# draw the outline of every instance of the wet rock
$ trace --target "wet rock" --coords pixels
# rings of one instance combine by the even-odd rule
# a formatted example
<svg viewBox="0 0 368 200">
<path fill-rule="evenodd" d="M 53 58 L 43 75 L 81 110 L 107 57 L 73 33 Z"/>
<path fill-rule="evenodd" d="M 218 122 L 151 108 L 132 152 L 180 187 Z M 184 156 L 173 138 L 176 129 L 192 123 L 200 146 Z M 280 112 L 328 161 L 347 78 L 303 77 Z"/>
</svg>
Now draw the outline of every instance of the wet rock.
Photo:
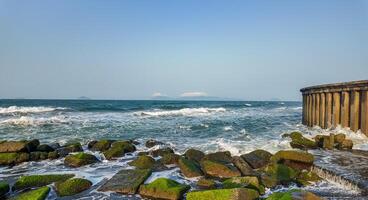
<svg viewBox="0 0 368 200">
<path fill-rule="evenodd" d="M 135 194 L 137 191 L 139 187 L 151 174 L 151 170 L 149 169 L 142 170 L 136 169 L 133 170 L 131 169 L 127 170 L 121 170 L 102 186 L 97 190 L 105 192 L 107 191 L 111 191 L 123 194 Z"/>
<path fill-rule="evenodd" d="M 145 145 L 147 148 L 151 148 L 157 145 L 161 145 L 165 144 L 163 143 L 162 142 L 151 139 L 147 140 L 149 141 L 146 141 Z"/>
<path fill-rule="evenodd" d="M 149 153 L 147 152 L 140 152 L 136 155 L 140 156 L 145 155 L 149 155 Z"/>
<path fill-rule="evenodd" d="M 259 181 L 257 177 L 255 176 L 246 176 L 242 177 L 235 177 L 228 179 L 223 182 L 223 187 L 227 189 L 234 188 L 248 188 L 257 190 L 258 192 L 261 190 Z M 263 190 L 262 192 L 264 192 Z"/>
<path fill-rule="evenodd" d="M 51 151 L 53 152 L 49 152 L 48 155 L 48 159 L 52 159 L 50 160 L 55 159 L 59 158 L 59 153 L 58 155 L 57 151 Z"/>
<path fill-rule="evenodd" d="M 73 177 L 74 177 L 74 174 L 50 174 L 48 175 L 35 175 L 23 176 L 18 179 L 15 183 L 12 189 L 15 191 L 17 190 L 21 190 L 29 188 L 40 187 L 44 186 L 60 181 L 64 181 Z"/>
<path fill-rule="evenodd" d="M 337 145 L 337 148 L 341 150 L 349 150 L 353 148 L 353 144 L 352 140 L 348 139 L 346 139 L 342 141 L 342 143 Z"/>
<path fill-rule="evenodd" d="M 174 153 L 173 149 L 172 149 L 168 147 L 164 147 L 166 148 L 157 149 L 150 152 L 150 153 L 153 157 L 157 157 L 159 156 L 163 157 L 166 154 L 170 154 Z"/>
<path fill-rule="evenodd" d="M 213 190 L 197 191 L 189 192 L 187 195 L 186 199 L 189 200 L 254 200 L 258 198 L 259 196 L 258 192 L 256 190 L 244 188 L 237 188 L 233 189 L 219 189 Z"/>
<path fill-rule="evenodd" d="M 298 172 L 291 168 L 287 166 L 282 164 L 278 164 L 272 163 L 265 168 L 264 171 L 269 177 L 269 178 L 274 179 L 271 181 L 276 181 L 277 184 L 282 184 L 286 185 L 295 180 L 298 174 Z"/>
<path fill-rule="evenodd" d="M 323 148 L 323 135 L 316 135 L 314 138 L 315 142 L 318 147 Z"/>
<path fill-rule="evenodd" d="M 115 141 L 109 140 L 102 140 L 98 141 L 93 141 L 89 143 L 88 144 L 88 148 L 93 151 L 104 151 L 108 150 L 111 146 L 111 144 Z"/>
<path fill-rule="evenodd" d="M 330 136 L 323 136 L 323 148 L 326 149 L 330 150 L 334 149 L 334 134 L 331 133 Z"/>
<path fill-rule="evenodd" d="M 198 180 L 197 185 L 200 189 L 206 189 L 206 190 L 210 189 L 214 189 L 216 188 L 216 184 L 214 180 L 203 178 L 202 178 Z"/>
<path fill-rule="evenodd" d="M 29 152 L 29 147 L 26 141 L 7 141 L 0 143 L 0 153 L 6 153 L 23 152 Z"/>
<path fill-rule="evenodd" d="M 269 197 L 266 198 L 266 200 L 277 200 L 282 199 L 289 200 L 321 200 L 323 199 L 314 194 L 310 192 L 298 190 L 289 190 L 291 191 L 283 192 L 276 192 L 272 193 Z"/>
<path fill-rule="evenodd" d="M 30 161 L 38 161 L 48 159 L 48 154 L 47 152 L 43 152 L 37 151 L 35 152 L 31 152 L 30 155 Z"/>
<path fill-rule="evenodd" d="M 159 178 L 154 181 L 150 183 L 145 185 L 141 185 L 139 189 L 139 194 L 144 197 L 149 198 L 159 199 L 172 200 L 176 200 L 181 199 L 184 193 L 190 189 L 190 186 L 176 182 L 176 181 L 164 178 Z"/>
<path fill-rule="evenodd" d="M 60 144 L 58 143 L 52 143 L 48 144 L 49 146 L 56 150 L 57 149 L 61 148 Z"/>
<path fill-rule="evenodd" d="M 235 167 L 237 167 L 241 173 L 241 174 L 245 176 L 250 175 L 254 175 L 255 173 L 252 167 L 243 159 L 239 156 L 233 156 L 232 161 Z"/>
<path fill-rule="evenodd" d="M 232 159 L 231 154 L 229 151 L 222 151 L 224 152 L 220 152 L 210 153 L 206 155 L 201 159 L 204 160 L 208 160 L 212 161 L 226 164 L 228 163 L 232 163 Z"/>
<path fill-rule="evenodd" d="M 281 150 L 271 157 L 271 160 L 274 162 L 281 162 L 281 163 L 286 160 L 294 162 L 298 162 L 305 163 L 311 165 L 312 165 L 314 160 L 314 156 L 312 154 L 305 152 L 301 151 L 285 150 Z"/>
<path fill-rule="evenodd" d="M 144 156 L 140 156 L 134 160 L 128 163 L 130 166 L 134 166 L 139 169 L 152 169 L 154 166 L 156 161 L 151 157 L 150 156 L 142 155 Z"/>
<path fill-rule="evenodd" d="M 202 170 L 201 172 L 200 168 L 195 161 L 189 160 L 185 158 L 180 158 L 178 163 L 179 169 L 180 167 L 181 172 L 184 176 L 189 178 L 201 176 L 203 175 Z"/>
<path fill-rule="evenodd" d="M 290 146 L 293 148 L 306 149 L 313 149 L 317 148 L 316 142 L 304 137 L 301 132 L 293 132 L 290 134 L 290 138 L 293 140 L 290 142 Z"/>
<path fill-rule="evenodd" d="M 340 144 L 346 139 L 346 135 L 342 133 L 338 134 L 337 133 L 334 137 L 335 144 L 336 143 Z"/>
<path fill-rule="evenodd" d="M 202 151 L 194 149 L 189 149 L 184 153 L 184 157 L 185 157 L 190 160 L 197 161 L 195 162 L 199 163 L 205 155 Z"/>
<path fill-rule="evenodd" d="M 232 165 L 220 163 L 208 160 L 202 160 L 201 162 L 201 166 L 204 173 L 209 176 L 211 177 L 222 178 L 229 178 L 234 177 L 241 176 L 241 174 L 236 167 L 232 166 Z"/>
<path fill-rule="evenodd" d="M 9 192 L 10 188 L 8 183 L 4 181 L 0 181 L 0 198 L 4 196 Z"/>
<path fill-rule="evenodd" d="M 165 165 L 178 165 L 179 160 L 181 157 L 182 156 L 172 153 L 168 153 L 170 154 L 165 154 L 162 158 L 161 160 L 160 158 L 160 162 Z"/>
<path fill-rule="evenodd" d="M 38 148 L 36 150 L 40 152 L 51 152 L 55 150 L 50 146 L 46 144 L 42 144 L 36 147 Z"/>
<path fill-rule="evenodd" d="M 322 180 L 317 174 L 311 171 L 303 170 L 298 176 L 296 181 L 300 186 L 304 186 L 304 187 L 316 182 Z"/>
<path fill-rule="evenodd" d="M 62 157 L 64 157 L 68 155 L 70 153 L 79 152 L 83 152 L 83 150 L 82 145 L 78 142 L 76 143 L 71 143 L 64 146 L 56 150 L 58 154 Z"/>
<path fill-rule="evenodd" d="M 11 198 L 9 199 L 12 200 L 43 200 L 47 197 L 50 190 L 50 188 L 46 186 L 45 187 L 37 188 L 39 189 L 32 190 L 25 192 L 21 193 L 18 195 Z"/>
<path fill-rule="evenodd" d="M 74 179 L 69 179 L 63 182 L 59 182 L 55 183 L 55 186 L 57 195 L 61 197 L 66 196 L 71 196 L 79 193 L 89 189 L 92 185 L 92 184 L 93 183 L 88 180 L 80 178 L 72 178 Z"/>
<path fill-rule="evenodd" d="M 66 156 L 64 162 L 65 165 L 71 167 L 78 167 L 99 162 L 99 160 L 93 155 L 86 153 L 81 152 L 81 153 L 74 154 Z"/>
<path fill-rule="evenodd" d="M 27 143 L 27 147 L 29 152 L 36 151 L 37 148 L 40 143 L 38 139 L 34 139 L 26 142 Z"/>
<path fill-rule="evenodd" d="M 266 166 L 270 161 L 270 157 L 271 159 L 272 154 L 264 150 L 259 149 L 246 154 L 241 155 L 241 158 L 245 160 L 253 169 L 257 169 Z"/>
<path fill-rule="evenodd" d="M 128 141 L 117 141 L 112 143 L 110 148 L 106 151 L 103 152 L 104 155 L 106 159 L 111 160 L 115 158 L 122 157 L 126 153 L 134 152 L 136 149 L 136 147 Z"/>
<path fill-rule="evenodd" d="M 20 163 L 29 161 L 30 157 L 31 156 L 27 153 L 0 153 L 0 165 L 15 165 Z"/>
</svg>

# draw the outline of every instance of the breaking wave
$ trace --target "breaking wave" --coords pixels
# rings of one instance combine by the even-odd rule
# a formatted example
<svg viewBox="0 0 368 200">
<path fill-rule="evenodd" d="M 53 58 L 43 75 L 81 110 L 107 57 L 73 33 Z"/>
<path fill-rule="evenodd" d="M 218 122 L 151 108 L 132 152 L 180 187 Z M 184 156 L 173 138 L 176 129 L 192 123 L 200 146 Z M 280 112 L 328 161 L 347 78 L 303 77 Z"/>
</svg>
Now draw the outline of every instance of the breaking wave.
<svg viewBox="0 0 368 200">
<path fill-rule="evenodd" d="M 8 107 L 0 107 L 0 114 L 4 114 L 21 113 L 34 113 L 51 112 L 57 110 L 64 110 L 67 108 L 55 107 L 47 107 L 41 106 L 37 107 L 33 107 L 15 106 L 12 106 Z"/>
<path fill-rule="evenodd" d="M 43 117 L 37 118 L 33 117 L 23 116 L 19 118 L 13 118 L 4 120 L 0 122 L 0 124 L 14 125 L 27 126 L 36 126 L 48 124 L 66 124 L 70 122 L 70 120 L 65 116 L 61 115 L 59 116 L 55 116 L 47 118 Z"/>
<path fill-rule="evenodd" d="M 188 116 L 203 115 L 207 115 L 213 113 L 225 112 L 227 110 L 226 109 L 222 107 L 216 108 L 207 108 L 203 107 L 201 108 L 185 108 L 177 110 L 169 110 L 171 111 L 163 110 L 148 111 L 140 112 L 135 113 L 142 116 Z"/>
</svg>

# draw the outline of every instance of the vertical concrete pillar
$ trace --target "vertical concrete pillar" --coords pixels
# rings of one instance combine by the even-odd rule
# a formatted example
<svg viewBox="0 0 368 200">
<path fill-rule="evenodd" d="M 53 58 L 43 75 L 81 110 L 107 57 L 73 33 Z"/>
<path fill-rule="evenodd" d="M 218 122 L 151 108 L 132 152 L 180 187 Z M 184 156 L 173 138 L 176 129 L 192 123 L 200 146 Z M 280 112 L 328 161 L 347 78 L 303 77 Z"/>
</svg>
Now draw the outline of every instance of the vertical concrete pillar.
<svg viewBox="0 0 368 200">
<path fill-rule="evenodd" d="M 338 92 L 334 92 L 333 95 L 333 110 L 332 121 L 333 127 L 338 127 L 336 126 L 340 124 L 340 106 L 341 108 L 340 100 L 340 93 Z"/>
<path fill-rule="evenodd" d="M 316 96 L 316 100 L 315 109 L 316 111 L 315 116 L 316 114 L 315 119 L 315 125 L 320 126 L 320 93 L 317 93 Z"/>
<path fill-rule="evenodd" d="M 351 130 L 356 131 L 359 129 L 360 121 L 359 119 L 360 115 L 360 92 L 358 91 L 352 91 L 350 97 L 350 128 Z"/>
<path fill-rule="evenodd" d="M 350 105 L 349 100 L 350 102 L 350 93 L 348 91 L 344 91 L 340 94 L 342 94 L 341 101 L 342 99 L 341 106 L 341 123 L 342 127 L 349 127 L 349 120 L 350 110 L 349 112 Z"/>
<path fill-rule="evenodd" d="M 361 123 L 360 128 L 361 126 L 361 131 L 366 135 L 368 136 L 368 92 L 367 90 L 363 90 L 361 94 L 361 113 L 360 111 L 361 117 Z"/>
<path fill-rule="evenodd" d="M 313 104 L 313 98 L 311 94 L 308 94 L 309 103 L 308 108 L 308 126 L 312 126 L 312 117 L 313 119 L 312 114 L 313 106 L 312 108 Z"/>
<path fill-rule="evenodd" d="M 325 121 L 326 121 L 325 117 L 326 105 L 325 93 L 321 93 L 320 96 L 320 121 L 319 123 L 322 128 L 326 128 Z"/>
<path fill-rule="evenodd" d="M 326 92 L 326 120 L 325 125 L 326 123 L 326 128 L 331 128 L 332 126 L 332 93 L 328 92 L 327 94 Z"/>
<path fill-rule="evenodd" d="M 312 110 L 311 108 L 312 112 L 312 117 L 311 126 L 314 126 L 316 123 L 316 108 L 315 110 L 316 106 L 316 94 L 312 94 Z"/>
<path fill-rule="evenodd" d="M 302 124 L 304 124 L 305 126 L 306 122 L 306 106 L 307 102 L 306 100 L 306 96 L 307 95 L 303 94 L 302 107 Z"/>
</svg>

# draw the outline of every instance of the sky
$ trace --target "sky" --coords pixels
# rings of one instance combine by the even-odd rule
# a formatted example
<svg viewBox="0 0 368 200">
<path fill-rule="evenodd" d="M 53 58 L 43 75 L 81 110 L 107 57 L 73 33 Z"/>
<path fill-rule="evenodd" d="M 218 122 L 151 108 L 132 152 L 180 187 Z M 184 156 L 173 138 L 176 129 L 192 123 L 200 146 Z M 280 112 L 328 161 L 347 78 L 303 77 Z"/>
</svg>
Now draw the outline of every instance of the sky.
<svg viewBox="0 0 368 200">
<path fill-rule="evenodd" d="M 165 95 L 174 97 L 203 96 L 212 96 L 248 100 L 301 100 L 300 88 L 318 84 L 368 79 L 368 0 L 338 0 L 304 1 L 286 0 L 276 1 L 262 0 L 246 1 L 188 0 L 184 1 L 144 0 L 101 1 L 87 0 L 37 1 L 0 0 L 0 98 L 40 98 L 63 99 L 85 96 L 96 99 L 149 99 L 153 96 Z"/>
</svg>

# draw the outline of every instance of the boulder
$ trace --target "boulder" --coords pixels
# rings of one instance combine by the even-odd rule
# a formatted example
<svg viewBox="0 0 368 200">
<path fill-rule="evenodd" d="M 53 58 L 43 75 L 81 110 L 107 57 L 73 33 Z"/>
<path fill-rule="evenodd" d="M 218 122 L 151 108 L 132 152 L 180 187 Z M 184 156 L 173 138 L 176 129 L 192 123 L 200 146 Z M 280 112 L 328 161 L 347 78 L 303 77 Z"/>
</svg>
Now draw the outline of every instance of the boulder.
<svg viewBox="0 0 368 200">
<path fill-rule="evenodd" d="M 310 192 L 298 190 L 294 189 L 286 192 L 275 192 L 266 198 L 266 200 L 278 200 L 282 199 L 289 200 L 321 200 L 323 199 L 314 194 Z"/>
<path fill-rule="evenodd" d="M 74 174 L 50 174 L 46 175 L 37 175 L 21 176 L 15 183 L 12 189 L 13 189 L 13 191 L 26 189 L 29 188 L 40 187 L 44 186 L 60 181 L 64 181 L 73 177 L 74 177 Z"/>
<path fill-rule="evenodd" d="M 31 152 L 30 155 L 30 161 L 38 161 L 48 159 L 48 154 L 50 153 L 46 152 L 34 151 L 36 152 Z"/>
<path fill-rule="evenodd" d="M 58 155 L 57 151 L 51 151 L 53 152 L 49 152 L 48 155 L 48 159 L 55 159 L 59 158 L 59 153 Z"/>
<path fill-rule="evenodd" d="M 159 156 L 163 157 L 166 154 L 171 154 L 175 152 L 170 148 L 168 147 L 164 147 L 166 148 L 162 148 L 151 151 L 150 153 L 153 157 L 157 157 Z"/>
<path fill-rule="evenodd" d="M 346 135 L 342 133 L 338 133 L 340 134 L 336 134 L 334 137 L 334 142 L 340 144 L 346 139 Z"/>
<path fill-rule="evenodd" d="M 293 140 L 290 142 L 290 146 L 293 148 L 306 149 L 313 149 L 317 148 L 317 146 L 316 142 L 304 137 L 301 132 L 293 132 L 290 134 L 290 138 Z"/>
<path fill-rule="evenodd" d="M 72 178 L 74 179 L 69 179 L 65 181 L 55 183 L 55 187 L 57 195 L 61 197 L 66 196 L 71 196 L 79 193 L 89 189 L 92 185 L 92 184 L 93 183 L 88 180 L 80 178 Z"/>
<path fill-rule="evenodd" d="M 303 170 L 298 176 L 296 181 L 300 186 L 304 186 L 304 187 L 316 182 L 322 180 L 317 174 L 311 171 Z"/>
<path fill-rule="evenodd" d="M 56 142 L 52 143 L 47 144 L 54 149 L 58 149 L 61 148 L 60 144 Z"/>
<path fill-rule="evenodd" d="M 272 154 L 264 150 L 259 149 L 249 153 L 241 155 L 241 158 L 245 160 L 253 169 L 256 169 L 261 168 L 267 165 L 270 161 Z"/>
<path fill-rule="evenodd" d="M 330 150 L 334 149 L 334 134 L 331 133 L 330 136 L 323 136 L 323 148 L 326 149 Z"/>
<path fill-rule="evenodd" d="M 56 150 L 58 154 L 62 157 L 64 157 L 68 155 L 70 153 L 79 152 L 83 152 L 83 150 L 82 145 L 78 142 L 74 143 L 71 143 L 67 144 L 60 148 L 59 148 Z"/>
<path fill-rule="evenodd" d="M 220 152 L 210 153 L 206 155 L 201 159 L 204 160 L 208 160 L 221 163 L 227 164 L 232 162 L 232 160 L 231 153 L 228 151 L 222 151 L 224 152 Z"/>
<path fill-rule="evenodd" d="M 71 167 L 78 167 L 99 162 L 99 160 L 93 155 L 86 153 L 81 152 L 81 153 L 74 154 L 66 156 L 64 162 L 65 165 Z"/>
<path fill-rule="evenodd" d="M 102 153 L 104 154 L 104 155 L 106 159 L 111 160 L 115 158 L 121 157 L 124 156 L 125 153 L 134 152 L 136 149 L 136 147 L 128 141 L 117 141 L 112 143 L 110 148 Z"/>
<path fill-rule="evenodd" d="M 26 141 L 7 141 L 0 143 L 0 153 L 6 153 L 23 152 L 29 152 L 29 147 Z"/>
<path fill-rule="evenodd" d="M 141 185 L 139 189 L 139 194 L 144 197 L 148 198 L 159 199 L 172 200 L 176 200 L 181 199 L 184 193 L 190 189 L 190 186 L 176 182 L 176 181 L 164 178 L 159 178 L 150 183 L 145 185 Z"/>
<path fill-rule="evenodd" d="M 10 188 L 8 183 L 4 181 L 0 181 L 0 199 L 4 196 L 9 192 Z"/>
<path fill-rule="evenodd" d="M 162 159 L 160 159 L 160 162 L 165 165 L 178 165 L 179 160 L 181 157 L 182 156 L 172 153 L 167 154 L 163 155 Z"/>
<path fill-rule="evenodd" d="M 203 172 L 207 175 L 211 177 L 220 178 L 229 178 L 234 177 L 241 176 L 241 174 L 237 168 L 231 165 L 227 164 L 220 163 L 208 160 L 202 160 L 201 165 Z"/>
<path fill-rule="evenodd" d="M 190 160 L 197 161 L 195 162 L 199 163 L 205 155 L 202 151 L 194 149 L 190 148 L 192 149 L 188 149 L 184 154 L 184 157 Z"/>
<path fill-rule="evenodd" d="M 233 156 L 232 158 L 232 162 L 234 165 L 234 166 L 238 168 L 242 175 L 246 176 L 249 175 L 254 175 L 255 173 L 252 167 L 243 159 L 239 156 Z"/>
<path fill-rule="evenodd" d="M 298 174 L 298 172 L 294 170 L 294 169 L 282 164 L 278 164 L 272 163 L 273 164 L 269 164 L 264 170 L 264 172 L 273 180 L 271 181 L 276 181 L 277 184 L 281 184 L 286 185 L 295 180 Z"/>
<path fill-rule="evenodd" d="M 38 139 L 32 139 L 34 140 L 26 141 L 28 150 L 29 152 L 36 151 L 37 148 L 40 143 Z"/>
<path fill-rule="evenodd" d="M 203 174 L 199 167 L 195 161 L 189 160 L 185 158 L 180 158 L 178 164 L 179 167 L 181 172 L 184 176 L 189 178 L 202 176 Z"/>
<path fill-rule="evenodd" d="M 213 190 L 197 191 L 189 192 L 187 195 L 186 199 L 189 200 L 253 200 L 258 199 L 259 195 L 257 191 L 252 189 L 242 188 L 236 188 L 232 189 L 219 189 Z"/>
<path fill-rule="evenodd" d="M 323 148 L 323 137 L 325 136 L 321 135 L 316 135 L 314 138 L 315 142 L 318 147 Z"/>
<path fill-rule="evenodd" d="M 97 190 L 105 192 L 107 191 L 111 191 L 123 194 L 135 194 L 137 191 L 140 185 L 150 176 L 152 171 L 149 169 L 139 170 L 141 169 L 130 169 L 126 170 L 121 170 Z"/>
<path fill-rule="evenodd" d="M 260 189 L 260 184 L 258 178 L 255 176 L 245 176 L 243 177 L 236 177 L 230 178 L 226 180 L 223 182 L 223 186 L 225 189 L 236 188 L 248 188 L 257 190 L 259 193 Z"/>
<path fill-rule="evenodd" d="M 46 186 L 45 187 L 37 188 L 39 189 L 31 190 L 26 192 L 20 193 L 20 194 L 13 197 L 8 200 L 45 200 L 48 195 L 50 188 Z"/>
<path fill-rule="evenodd" d="M 348 150 L 352 149 L 353 145 L 353 144 L 352 140 L 348 139 L 346 139 L 342 141 L 342 143 L 337 146 L 338 149 L 343 150 Z"/>
<path fill-rule="evenodd" d="M 42 144 L 38 146 L 37 147 L 36 151 L 43 152 L 51 152 L 55 150 L 50 146 L 46 144 Z"/>
<path fill-rule="evenodd" d="M 111 140 L 102 140 L 98 141 L 93 141 L 89 143 L 88 144 L 88 148 L 93 151 L 104 151 L 108 150 L 111 146 L 111 144 L 114 142 Z"/>
<path fill-rule="evenodd" d="M 279 163 L 286 163 L 292 165 L 293 163 L 298 164 L 298 163 L 308 165 L 306 166 L 310 166 L 312 165 L 314 161 L 314 157 L 312 154 L 305 152 L 301 151 L 285 150 L 281 150 L 271 157 L 271 161 Z M 287 161 L 289 162 L 284 162 Z"/>
<path fill-rule="evenodd" d="M 29 161 L 30 157 L 31 156 L 27 153 L 0 153 L 0 165 L 15 165 L 20 163 Z"/>
<path fill-rule="evenodd" d="M 144 156 L 140 156 L 134 160 L 128 163 L 130 166 L 134 166 L 139 169 L 152 169 L 154 166 L 156 162 L 153 158 L 149 156 L 143 155 Z"/>
<path fill-rule="evenodd" d="M 214 189 L 216 188 L 216 184 L 214 180 L 203 178 L 202 178 L 198 180 L 197 184 L 198 188 L 202 189 L 206 189 L 206 190 L 210 189 Z"/>
<path fill-rule="evenodd" d="M 147 140 L 149 141 L 146 141 L 145 145 L 147 148 L 151 148 L 157 145 L 161 145 L 165 144 L 163 143 L 162 142 L 151 139 Z"/>
</svg>

